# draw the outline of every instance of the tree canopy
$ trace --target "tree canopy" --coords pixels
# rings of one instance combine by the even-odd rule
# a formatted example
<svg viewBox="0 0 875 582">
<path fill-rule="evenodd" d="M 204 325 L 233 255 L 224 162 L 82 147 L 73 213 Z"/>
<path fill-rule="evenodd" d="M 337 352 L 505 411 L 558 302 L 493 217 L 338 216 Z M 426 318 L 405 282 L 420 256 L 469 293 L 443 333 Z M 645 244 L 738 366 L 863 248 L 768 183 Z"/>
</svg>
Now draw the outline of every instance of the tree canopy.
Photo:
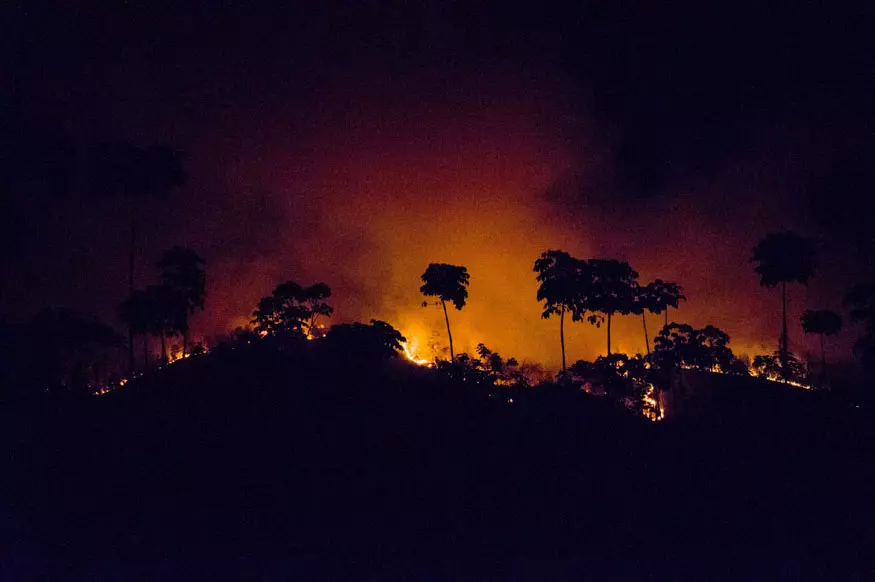
<svg viewBox="0 0 875 582">
<path fill-rule="evenodd" d="M 806 284 L 815 273 L 815 252 L 812 242 L 808 239 L 791 231 L 779 233 L 769 233 L 755 246 L 751 260 L 756 263 L 754 270 L 760 277 L 760 284 L 767 287 L 773 287 L 781 283 L 787 283 L 796 282 Z"/>
<path fill-rule="evenodd" d="M 581 290 L 581 308 L 591 313 L 586 318 L 597 327 L 608 317 L 617 314 L 630 314 L 633 310 L 636 297 L 638 273 L 626 262 L 613 259 L 596 259 L 588 259 L 582 267 Z"/>
<path fill-rule="evenodd" d="M 736 368 L 734 353 L 728 346 L 730 338 L 728 334 L 715 326 L 709 325 L 704 328 L 698 329 L 686 324 L 673 323 L 663 328 L 655 340 L 653 359 L 660 367 L 682 366 L 711 371 L 718 369 L 728 373 Z"/>
<path fill-rule="evenodd" d="M 573 257 L 568 253 L 560 250 L 549 250 L 542 253 L 540 257 L 534 263 L 533 271 L 537 273 L 536 281 L 540 282 L 536 297 L 539 302 L 544 301 L 542 318 L 546 319 L 553 315 L 560 315 L 560 336 L 562 363 L 562 371 L 566 369 L 566 362 L 564 328 L 564 317 L 566 312 L 570 313 L 573 321 L 580 321 L 584 313 L 580 299 L 581 287 L 581 271 L 585 262 Z"/>
<path fill-rule="evenodd" d="M 657 279 L 644 286 L 639 288 L 639 292 L 646 301 L 645 308 L 655 314 L 659 314 L 671 308 L 677 309 L 680 301 L 685 301 L 686 297 L 682 293 L 682 288 L 677 284 L 673 282 L 666 282 L 660 279 Z"/>
<path fill-rule="evenodd" d="M 585 318 L 598 328 L 607 320 L 607 354 L 611 355 L 611 318 L 617 314 L 623 315 L 635 312 L 638 284 L 638 273 L 626 262 L 613 259 L 590 259 L 583 264 L 581 269 L 579 309 L 590 313 Z"/>
<path fill-rule="evenodd" d="M 544 301 L 542 318 L 546 319 L 553 315 L 559 315 L 564 312 L 570 312 L 574 321 L 579 321 L 582 315 L 580 299 L 581 271 L 585 262 L 573 257 L 568 253 L 560 250 L 547 250 L 535 261 L 533 271 L 538 273 L 536 279 L 540 284 L 537 293 L 537 301 Z"/>
<path fill-rule="evenodd" d="M 183 337 L 183 344 L 182 353 L 184 358 L 186 352 L 188 337 L 190 316 L 197 310 L 203 310 L 206 296 L 206 273 L 204 268 L 205 262 L 194 250 L 179 246 L 174 246 L 163 253 L 157 265 L 161 273 L 162 285 L 172 297 L 172 304 L 178 312 L 174 314 L 174 318 Z"/>
<path fill-rule="evenodd" d="M 253 314 L 252 322 L 258 334 L 271 336 L 280 335 L 305 338 L 315 330 L 317 316 L 330 316 L 334 309 L 324 301 L 331 295 L 329 287 L 323 283 L 317 283 L 306 288 L 293 281 L 287 281 L 276 286 L 271 295 L 261 298 Z"/>
<path fill-rule="evenodd" d="M 424 297 L 437 297 L 444 312 L 448 335 L 451 359 L 455 359 L 455 355 L 451 330 L 445 303 L 450 302 L 459 310 L 463 308 L 469 295 L 467 289 L 470 278 L 466 267 L 442 263 L 430 263 L 421 277 L 422 283 L 420 291 Z M 427 306 L 429 302 L 423 301 L 423 307 Z"/>
<path fill-rule="evenodd" d="M 367 324 L 358 322 L 333 325 L 325 338 L 326 346 L 334 353 L 341 355 L 346 358 L 365 358 L 384 359 L 397 357 L 403 349 L 403 345 L 407 340 L 399 331 L 385 321 L 373 319 Z"/>
<path fill-rule="evenodd" d="M 465 305 L 468 295 L 467 289 L 470 279 L 466 267 L 442 263 L 430 263 L 421 277 L 423 283 L 420 288 L 421 294 L 427 297 L 437 297 L 442 303 L 450 302 L 460 311 Z"/>
<path fill-rule="evenodd" d="M 785 359 L 789 354 L 789 343 L 787 323 L 787 305 L 786 284 L 795 282 L 806 284 L 815 273 L 815 250 L 811 241 L 792 231 L 778 233 L 769 233 L 755 246 L 751 261 L 757 264 L 754 269 L 759 276 L 761 286 L 772 287 L 780 284 L 782 293 L 782 331 L 780 339 L 780 352 Z"/>
<path fill-rule="evenodd" d="M 801 317 L 801 323 L 805 333 L 824 335 L 829 336 L 837 334 L 842 329 L 842 320 L 840 315 L 830 310 L 806 310 Z"/>
</svg>

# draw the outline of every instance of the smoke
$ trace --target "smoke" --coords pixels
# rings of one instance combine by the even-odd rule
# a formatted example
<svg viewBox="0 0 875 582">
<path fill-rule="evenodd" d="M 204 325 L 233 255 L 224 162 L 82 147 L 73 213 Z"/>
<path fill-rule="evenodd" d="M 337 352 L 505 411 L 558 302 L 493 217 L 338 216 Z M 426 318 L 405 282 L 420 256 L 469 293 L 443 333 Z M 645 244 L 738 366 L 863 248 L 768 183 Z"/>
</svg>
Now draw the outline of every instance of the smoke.
<svg viewBox="0 0 875 582">
<path fill-rule="evenodd" d="M 532 265 L 542 251 L 557 247 L 580 257 L 612 257 L 628 260 L 641 274 L 642 281 L 658 278 L 680 282 L 690 300 L 669 318 L 701 325 L 712 323 L 730 332 L 736 349 L 747 353 L 771 351 L 778 329 L 776 294 L 760 288 L 749 264 L 750 248 L 766 230 L 788 226 L 775 223 L 785 203 L 780 194 L 790 186 L 773 177 L 788 174 L 779 167 L 764 167 L 763 158 L 778 166 L 787 159 L 756 150 L 745 159 L 730 160 L 712 180 L 679 182 L 661 196 L 645 198 L 621 191 L 613 177 L 612 148 L 559 75 L 521 69 L 417 76 L 369 73 L 324 84 L 308 102 L 263 109 L 243 105 L 228 114 L 229 122 L 195 145 L 196 166 L 204 175 L 222 169 L 208 187 L 224 190 L 205 210 L 190 209 L 192 243 L 203 248 L 210 263 L 209 305 L 198 326 L 207 334 L 245 323 L 256 301 L 280 281 L 325 282 L 333 289 L 334 322 L 380 318 L 403 330 L 421 357 L 443 352 L 448 344 L 442 311 L 434 307 L 422 308 L 418 279 L 430 261 L 466 265 L 471 275 L 469 304 L 461 312 L 451 310 L 450 319 L 457 351 L 472 351 L 480 341 L 507 356 L 539 361 L 556 368 L 559 361 L 558 320 L 541 320 Z M 605 331 L 579 322 L 566 328 L 569 359 L 593 358 L 605 351 Z M 625 317 L 616 321 L 613 332 L 614 349 L 632 353 L 645 351 L 641 318 Z M 662 327 L 662 316 L 647 317 L 651 337 Z"/>
<path fill-rule="evenodd" d="M 559 322 L 541 319 L 532 263 L 546 249 L 563 249 L 579 257 L 611 257 L 630 261 L 645 282 L 657 278 L 679 282 L 689 299 L 670 319 L 700 325 L 711 323 L 729 332 L 736 352 L 761 353 L 773 350 L 780 330 L 778 294 L 760 287 L 748 261 L 752 246 L 766 231 L 808 226 L 791 212 L 800 160 L 781 128 L 765 127 L 751 133 L 747 149 L 707 173 L 692 169 L 651 196 L 630 189 L 619 174 L 613 130 L 560 71 L 525 65 L 488 67 L 441 67 L 433 71 L 393 67 L 332 70 L 307 77 L 307 89 L 284 90 L 275 79 L 273 89 L 209 99 L 193 118 L 191 103 L 181 102 L 178 109 L 92 127 L 94 111 L 72 123 L 72 132 L 97 141 L 125 135 L 137 144 L 163 140 L 187 152 L 191 176 L 186 191 L 144 205 L 137 278 L 142 286 L 156 276 L 153 265 L 161 250 L 175 244 L 190 245 L 206 257 L 208 266 L 207 310 L 193 319 L 195 335 L 209 336 L 248 323 L 257 300 L 289 278 L 305 285 L 322 280 L 333 289 L 334 322 L 383 318 L 403 331 L 420 357 L 442 354 L 448 345 L 442 311 L 434 307 L 422 308 L 418 279 L 430 261 L 466 265 L 471 275 L 469 305 L 449 314 L 457 351 L 472 351 L 480 341 L 503 354 L 559 367 Z M 60 302 L 115 321 L 114 308 L 125 295 L 128 210 L 124 203 L 72 198 L 44 213 L 34 201 L 32 233 L 48 229 L 65 233 L 52 252 L 21 256 L 31 273 L 17 304 Z M 605 330 L 577 322 L 566 327 L 568 360 L 592 359 L 606 350 Z M 835 290 L 815 279 L 810 288 L 791 289 L 791 324 L 805 307 L 839 308 Z M 615 320 L 612 343 L 619 352 L 645 351 L 641 318 L 625 317 Z M 646 320 L 651 337 L 662 327 L 661 315 Z M 809 345 L 791 328 L 791 342 L 800 350 Z M 58 276 L 67 284 L 63 296 L 55 292 Z"/>
<path fill-rule="evenodd" d="M 446 342 L 442 312 L 420 307 L 419 276 L 430 261 L 460 263 L 471 271 L 470 304 L 450 314 L 456 345 L 467 351 L 481 341 L 505 355 L 559 365 L 558 321 L 540 319 L 532 263 L 544 249 L 562 249 L 581 257 L 625 258 L 647 279 L 660 278 L 681 283 L 689 300 L 671 318 L 697 325 L 714 324 L 730 333 L 735 351 L 764 352 L 775 348 L 780 329 L 779 294 L 759 286 L 749 263 L 750 249 L 765 232 L 793 228 L 817 238 L 823 252 L 819 273 L 808 287 L 791 286 L 791 348 L 805 352 L 817 343 L 802 336 L 797 317 L 805 307 L 840 310 L 841 293 L 871 261 L 871 202 L 857 200 L 873 179 L 866 153 L 872 149 L 870 65 L 861 56 L 870 42 L 850 11 L 844 18 L 822 18 L 818 10 L 801 15 L 801 29 L 766 15 L 751 20 L 745 12 L 678 27 L 687 8 L 642 10 L 508 10 L 507 6 L 458 10 L 443 3 L 407 11 L 348 6 L 274 12 L 227 7 L 205 14 L 186 6 L 164 12 L 120 2 L 110 12 L 54 7 L 23 12 L 12 119 L 39 135 L 63 135 L 84 149 L 97 142 L 168 143 L 188 154 L 189 186 L 169 198 L 143 203 L 136 279 L 141 286 L 155 278 L 154 262 L 164 248 L 180 243 L 197 249 L 208 260 L 208 309 L 193 320 L 195 334 L 207 336 L 247 323 L 256 301 L 281 281 L 326 282 L 334 290 L 335 321 L 385 319 L 402 329 L 422 351 Z M 114 308 L 126 294 L 129 210 L 123 201 L 25 191 L 4 206 L 16 243 L 3 257 L 11 274 L 3 284 L 3 318 L 24 321 L 41 306 L 66 305 L 117 323 Z M 592 358 L 606 350 L 605 331 L 580 322 L 567 327 L 569 359 Z M 645 349 L 640 320 L 624 316 L 614 326 L 614 346 L 629 353 Z M 829 358 L 847 357 L 854 332 L 827 345 Z M 796 51 L 799 34 L 816 41 L 812 51 Z M 660 316 L 647 319 L 651 336 L 659 330 Z"/>
</svg>

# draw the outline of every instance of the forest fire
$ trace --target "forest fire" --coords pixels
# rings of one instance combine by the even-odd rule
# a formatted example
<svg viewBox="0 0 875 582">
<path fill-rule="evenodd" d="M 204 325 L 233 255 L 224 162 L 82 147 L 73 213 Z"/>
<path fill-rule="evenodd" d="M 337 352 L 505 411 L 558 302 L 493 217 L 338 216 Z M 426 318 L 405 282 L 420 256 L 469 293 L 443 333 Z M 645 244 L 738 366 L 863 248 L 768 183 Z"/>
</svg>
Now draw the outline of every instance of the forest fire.
<svg viewBox="0 0 875 582">
<path fill-rule="evenodd" d="M 407 360 L 417 365 L 429 367 L 433 366 L 432 362 L 417 355 L 417 342 L 414 340 L 410 340 L 401 343 L 404 355 Z"/>
<path fill-rule="evenodd" d="M 795 380 L 782 378 L 775 374 L 761 373 L 754 369 L 750 369 L 748 373 L 752 376 L 773 382 L 785 384 L 804 389 L 805 390 L 813 390 L 817 387 L 811 384 Z"/>
<path fill-rule="evenodd" d="M 875 535 L 875 238 L 872 234 L 875 136 L 875 14 L 867 2 L 725 3 L 517 2 L 231 2 L 7 2 L 0 116 L 0 350 L 0 556 L 0 579 L 217 579 L 396 580 L 739 580 L 770 579 L 861 580 L 871 578 Z"/>
</svg>

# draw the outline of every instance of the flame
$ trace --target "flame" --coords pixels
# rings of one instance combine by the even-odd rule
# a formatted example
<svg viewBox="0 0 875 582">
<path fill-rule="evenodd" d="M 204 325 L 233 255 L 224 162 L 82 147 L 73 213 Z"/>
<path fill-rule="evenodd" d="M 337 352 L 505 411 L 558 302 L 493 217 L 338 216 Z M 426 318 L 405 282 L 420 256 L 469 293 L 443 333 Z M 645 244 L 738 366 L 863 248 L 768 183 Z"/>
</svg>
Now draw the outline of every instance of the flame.
<svg viewBox="0 0 875 582">
<path fill-rule="evenodd" d="M 750 376 L 764 379 L 769 381 L 786 384 L 805 389 L 806 390 L 810 390 L 815 389 L 813 385 L 803 383 L 791 380 L 783 379 L 776 375 L 771 375 L 761 374 L 752 368 L 748 371 Z"/>
<path fill-rule="evenodd" d="M 433 365 L 429 360 L 422 358 L 417 355 L 417 340 L 410 340 L 401 344 L 402 346 L 403 352 L 407 360 L 417 365 L 430 367 Z"/>
<path fill-rule="evenodd" d="M 662 420 L 664 416 L 662 409 L 658 401 L 659 396 L 654 385 L 648 383 L 647 389 L 642 399 L 646 413 L 646 418 L 654 422 Z"/>
<path fill-rule="evenodd" d="M 791 380 L 783 379 L 776 375 L 771 375 L 761 374 L 751 367 L 748 371 L 748 376 L 764 379 L 773 382 L 790 385 L 808 390 L 813 390 L 814 386 L 813 385 Z M 717 366 L 710 370 L 703 370 L 713 373 L 728 375 L 727 372 L 723 371 L 718 364 Z M 686 369 L 698 370 L 698 368 L 689 365 L 681 364 L 681 368 Z"/>
</svg>

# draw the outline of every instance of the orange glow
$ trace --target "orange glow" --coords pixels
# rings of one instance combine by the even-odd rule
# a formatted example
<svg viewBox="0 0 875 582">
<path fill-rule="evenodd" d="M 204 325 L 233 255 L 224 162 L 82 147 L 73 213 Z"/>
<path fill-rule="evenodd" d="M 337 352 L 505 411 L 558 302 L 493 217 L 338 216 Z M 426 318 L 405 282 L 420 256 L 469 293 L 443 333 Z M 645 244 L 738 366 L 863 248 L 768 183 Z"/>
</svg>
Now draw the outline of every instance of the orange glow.
<svg viewBox="0 0 875 582">
<path fill-rule="evenodd" d="M 769 375 L 761 374 L 752 368 L 749 371 L 751 376 L 768 380 L 774 382 L 786 384 L 805 389 L 806 390 L 811 390 L 815 388 L 812 385 L 791 380 L 782 379 L 775 375 Z"/>
<path fill-rule="evenodd" d="M 415 340 L 409 340 L 402 344 L 403 353 L 407 360 L 417 365 L 430 367 L 433 365 L 431 361 L 418 355 L 419 353 L 418 342 Z"/>
<path fill-rule="evenodd" d="M 433 87 L 427 82 L 398 85 L 398 99 L 387 106 L 386 95 L 393 95 L 393 79 L 371 75 L 360 87 L 350 78 L 333 93 L 331 87 L 306 111 L 308 122 L 302 125 L 287 109 L 268 110 L 217 131 L 238 131 L 233 140 L 209 136 L 200 144 L 211 167 L 227 168 L 215 187 L 235 194 L 206 209 L 205 229 L 189 235 L 208 258 L 208 310 L 194 321 L 207 336 L 247 322 L 256 302 L 281 281 L 292 279 L 304 285 L 323 280 L 332 288 L 333 323 L 382 319 L 410 337 L 416 359 L 444 358 L 448 345 L 442 311 L 421 307 L 419 277 L 430 261 L 465 265 L 471 275 L 468 306 L 448 313 L 457 352 L 472 354 L 480 341 L 505 357 L 538 362 L 555 372 L 560 365 L 559 320 L 541 320 L 532 264 L 546 249 L 563 249 L 580 258 L 611 257 L 630 261 L 645 282 L 659 277 L 681 284 L 689 300 L 668 317 L 700 327 L 711 323 L 730 333 L 735 354 L 769 353 L 780 332 L 779 298 L 773 290 L 761 288 L 749 262 L 751 247 L 773 224 L 782 202 L 750 187 L 755 170 L 741 164 L 714 183 L 694 186 L 710 190 L 704 198 L 684 184 L 663 197 L 637 198 L 612 186 L 613 153 L 599 128 L 590 125 L 555 72 L 519 70 L 452 80 L 466 88 L 464 101 L 446 90 L 410 95 L 411 87 Z M 606 352 L 606 328 L 565 321 L 567 360 L 593 359 Z M 646 352 L 641 318 L 628 316 L 613 319 L 613 350 L 630 354 Z M 801 311 L 807 289 L 793 287 L 791 309 Z M 663 315 L 648 315 L 647 326 L 652 339 L 662 327 Z M 810 340 L 799 331 L 790 331 L 793 350 Z M 280 128 L 301 128 L 301 134 Z"/>
</svg>

